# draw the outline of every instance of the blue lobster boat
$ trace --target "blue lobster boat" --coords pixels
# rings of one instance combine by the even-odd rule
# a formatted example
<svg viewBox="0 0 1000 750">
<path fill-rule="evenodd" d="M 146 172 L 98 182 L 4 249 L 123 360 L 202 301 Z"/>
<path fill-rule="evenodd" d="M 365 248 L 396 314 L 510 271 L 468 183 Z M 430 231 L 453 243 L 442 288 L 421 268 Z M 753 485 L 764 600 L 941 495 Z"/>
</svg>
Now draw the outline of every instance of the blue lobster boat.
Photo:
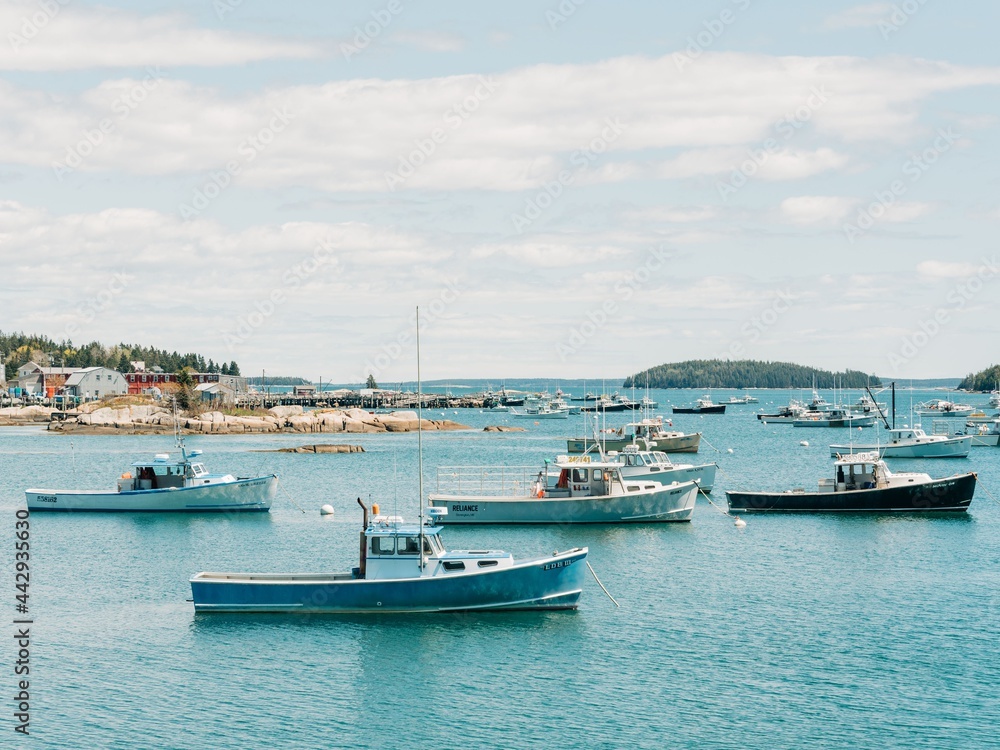
<svg viewBox="0 0 1000 750">
<path fill-rule="evenodd" d="M 508 610 L 542 610 L 575 609 L 581 593 L 588 549 L 581 548 L 516 562 L 510 553 L 492 550 L 446 550 L 440 538 L 439 518 L 448 511 L 437 508 L 428 508 L 426 523 L 405 524 L 399 516 L 380 516 L 376 503 L 370 520 L 368 508 L 358 499 L 365 514 L 360 539 L 360 565 L 348 572 L 307 574 L 199 573 L 190 579 L 195 612 L 256 613 L 350 613 L 393 612 L 397 613 Z"/>
</svg>

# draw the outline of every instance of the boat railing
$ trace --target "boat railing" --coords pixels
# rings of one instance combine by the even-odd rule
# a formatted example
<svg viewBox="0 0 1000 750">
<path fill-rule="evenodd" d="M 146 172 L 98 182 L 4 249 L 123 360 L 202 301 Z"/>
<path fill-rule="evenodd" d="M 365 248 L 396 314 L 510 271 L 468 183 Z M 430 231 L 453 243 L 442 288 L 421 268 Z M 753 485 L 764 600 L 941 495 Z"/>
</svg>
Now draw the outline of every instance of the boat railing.
<svg viewBox="0 0 1000 750">
<path fill-rule="evenodd" d="M 523 496 L 531 493 L 543 468 L 536 464 L 532 466 L 499 467 L 495 466 L 445 466 L 437 468 L 436 494 L 510 496 Z"/>
</svg>

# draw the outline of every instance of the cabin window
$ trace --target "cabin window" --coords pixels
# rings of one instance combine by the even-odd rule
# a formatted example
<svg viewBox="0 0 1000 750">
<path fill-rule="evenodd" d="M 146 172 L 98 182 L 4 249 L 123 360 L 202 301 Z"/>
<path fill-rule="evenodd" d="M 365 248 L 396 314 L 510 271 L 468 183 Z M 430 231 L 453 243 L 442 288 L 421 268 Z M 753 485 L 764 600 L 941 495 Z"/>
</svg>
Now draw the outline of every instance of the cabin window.
<svg viewBox="0 0 1000 750">
<path fill-rule="evenodd" d="M 592 472 L 592 479 L 596 482 L 601 480 L 601 470 L 597 469 L 593 469 Z"/>
<path fill-rule="evenodd" d="M 417 538 L 413 537 L 400 537 L 398 541 L 398 554 L 403 555 L 414 555 L 418 554 L 419 548 L 419 544 Z"/>
<path fill-rule="evenodd" d="M 482 568 L 498 566 L 498 562 L 495 560 L 479 560 L 478 563 L 478 567 Z"/>
<path fill-rule="evenodd" d="M 465 570 L 465 565 L 463 561 L 447 561 L 443 563 L 443 566 L 446 571 L 461 570 Z"/>
<path fill-rule="evenodd" d="M 395 551 L 395 537 L 372 537 L 371 542 L 371 554 L 376 555 L 392 555 Z"/>
<path fill-rule="evenodd" d="M 636 485 L 629 485 L 627 488 L 629 492 L 637 492 L 641 490 L 640 486 Z"/>
<path fill-rule="evenodd" d="M 573 468 L 573 481 L 579 483 L 586 483 L 588 480 L 588 474 L 587 469 Z"/>
</svg>

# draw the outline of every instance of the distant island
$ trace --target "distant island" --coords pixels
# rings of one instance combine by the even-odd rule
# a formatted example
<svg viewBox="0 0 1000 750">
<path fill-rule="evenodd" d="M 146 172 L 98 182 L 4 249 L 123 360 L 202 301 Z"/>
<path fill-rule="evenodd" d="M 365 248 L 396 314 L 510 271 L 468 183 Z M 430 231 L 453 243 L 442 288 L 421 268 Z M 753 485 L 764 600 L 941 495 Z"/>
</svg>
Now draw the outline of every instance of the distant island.
<svg viewBox="0 0 1000 750">
<path fill-rule="evenodd" d="M 970 374 L 958 384 L 958 388 L 963 390 L 989 392 L 997 388 L 1000 381 L 1000 365 L 993 365 L 975 374 Z"/>
<path fill-rule="evenodd" d="M 813 387 L 830 389 L 834 387 L 855 388 L 881 385 L 880 377 L 853 370 L 833 372 L 790 363 L 749 360 L 714 360 L 693 360 L 656 366 L 628 377 L 622 385 L 626 388 L 642 388 L 648 386 L 652 388 L 804 388 Z"/>
</svg>

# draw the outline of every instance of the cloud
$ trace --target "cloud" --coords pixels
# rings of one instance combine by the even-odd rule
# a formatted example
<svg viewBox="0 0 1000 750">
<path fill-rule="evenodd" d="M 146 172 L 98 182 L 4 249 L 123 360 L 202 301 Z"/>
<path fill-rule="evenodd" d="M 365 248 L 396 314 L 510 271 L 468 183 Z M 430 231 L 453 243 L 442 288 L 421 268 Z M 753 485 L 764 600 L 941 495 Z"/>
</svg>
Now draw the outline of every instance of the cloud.
<svg viewBox="0 0 1000 750">
<path fill-rule="evenodd" d="M 839 196 L 797 196 L 784 199 L 781 204 L 779 210 L 783 218 L 792 223 L 799 224 L 835 225 L 858 211 L 869 211 L 861 199 Z M 924 202 L 907 201 L 899 201 L 888 207 L 879 207 L 878 221 L 889 223 L 905 223 L 923 216 L 933 208 L 932 204 Z"/>
<path fill-rule="evenodd" d="M 788 221 L 798 224 L 826 224 L 833 225 L 844 219 L 858 202 L 855 198 L 832 196 L 798 196 L 784 199 L 780 206 L 780 213 Z"/>
<path fill-rule="evenodd" d="M 972 263 L 929 260 L 918 263 L 916 268 L 918 275 L 926 279 L 940 279 L 965 278 L 973 276 L 979 268 Z"/>
<path fill-rule="evenodd" d="M 9 48 L 0 57 L 0 70 L 35 71 L 53 71 L 98 68 L 137 68 L 160 65 L 165 67 L 239 65 L 254 61 L 287 58 L 316 58 L 324 53 L 316 41 L 287 40 L 261 35 L 197 28 L 180 14 L 142 17 L 136 13 L 102 6 L 91 7 L 68 4 L 63 0 L 40 3 L 29 0 L 5 0 L 0 6 L 0 28 L 8 30 L 7 43 Z"/>
<path fill-rule="evenodd" d="M 569 170 L 578 184 L 607 183 L 653 176 L 682 179 L 725 173 L 775 132 L 776 123 L 794 114 L 817 85 L 829 92 L 826 102 L 759 171 L 762 179 L 791 180 L 846 167 L 853 160 L 840 144 L 898 144 L 926 133 L 919 122 L 920 102 L 935 92 L 1000 83 L 1000 68 L 972 68 L 910 59 L 806 58 L 707 52 L 681 74 L 671 58 L 622 57 L 594 64 L 531 66 L 492 76 L 460 75 L 414 80 L 359 79 L 231 93 L 168 76 L 123 118 L 116 119 L 121 100 L 142 81 L 135 77 L 110 80 L 80 93 L 49 94 L 0 82 L 0 162 L 50 168 L 104 118 L 113 119 L 117 129 L 76 171 L 156 175 L 190 175 L 196 179 L 239 156 L 240 146 L 267 126 L 279 108 L 294 117 L 286 132 L 255 153 L 236 183 L 252 186 L 297 186 L 329 191 L 490 190 L 509 191 L 539 188 Z"/>
<path fill-rule="evenodd" d="M 850 28 L 867 28 L 876 26 L 890 15 L 893 9 L 891 3 L 877 2 L 875 3 L 851 7 L 827 17 L 822 25 L 829 30 L 838 30 Z"/>
</svg>

